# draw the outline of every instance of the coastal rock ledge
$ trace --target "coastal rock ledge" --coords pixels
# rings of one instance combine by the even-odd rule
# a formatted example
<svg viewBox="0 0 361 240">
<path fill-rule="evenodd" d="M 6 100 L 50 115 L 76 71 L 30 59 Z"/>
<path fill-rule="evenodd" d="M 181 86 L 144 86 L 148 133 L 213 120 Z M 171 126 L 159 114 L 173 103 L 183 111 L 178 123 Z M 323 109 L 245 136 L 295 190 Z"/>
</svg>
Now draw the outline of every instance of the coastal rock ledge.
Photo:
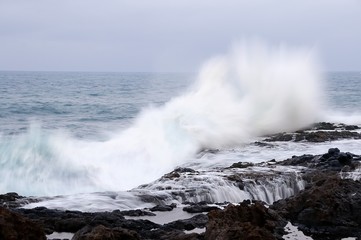
<svg viewBox="0 0 361 240">
<path fill-rule="evenodd" d="M 326 153 L 315 155 L 307 154 L 299 156 L 293 156 L 283 161 L 277 161 L 273 160 L 257 164 L 235 163 L 230 167 L 217 169 L 227 186 L 236 187 L 239 191 L 246 191 L 252 183 L 258 189 L 265 189 L 262 184 L 278 177 L 283 178 L 288 177 L 287 172 L 274 172 L 265 177 L 263 173 L 254 173 L 254 168 L 285 169 L 289 167 L 299 169 L 297 177 L 304 184 L 294 192 L 292 196 L 288 196 L 283 199 L 266 203 L 258 199 L 236 201 L 232 204 L 227 202 L 191 201 L 187 202 L 185 197 L 183 211 L 193 215 L 187 219 L 181 219 L 163 224 L 158 224 L 146 219 L 160 212 L 171 215 L 180 210 L 176 204 L 170 204 L 161 198 L 156 199 L 156 206 L 152 208 L 126 211 L 98 212 L 63 211 L 41 207 L 30 209 L 21 208 L 27 203 L 39 201 L 37 199 L 22 197 L 15 193 L 0 194 L 0 240 L 39 240 L 46 239 L 45 234 L 56 232 L 74 233 L 73 240 L 109 240 L 118 239 L 141 240 L 145 239 L 184 240 L 215 240 L 240 239 L 265 240 L 282 239 L 287 233 L 286 224 L 291 223 L 306 235 L 315 240 L 337 240 L 350 237 L 361 240 L 361 156 L 348 152 L 343 152 L 334 147 L 329 149 Z M 268 137 L 259 147 L 272 147 L 273 141 L 297 141 L 302 136 L 302 141 L 314 141 L 314 131 L 319 131 L 316 139 L 330 141 L 334 139 L 352 138 L 358 141 L 359 135 L 357 126 L 338 125 L 323 123 L 308 130 L 304 130 L 294 133 L 290 137 L 286 134 Z M 186 179 L 206 179 L 198 177 L 204 173 L 185 168 L 179 168 L 161 178 L 162 182 Z M 143 195 L 143 200 L 155 199 L 151 196 Z M 158 191 L 176 191 L 169 189 L 158 189 Z M 277 189 L 285 182 L 280 181 Z M 340 132 L 348 132 L 341 137 Z"/>
</svg>

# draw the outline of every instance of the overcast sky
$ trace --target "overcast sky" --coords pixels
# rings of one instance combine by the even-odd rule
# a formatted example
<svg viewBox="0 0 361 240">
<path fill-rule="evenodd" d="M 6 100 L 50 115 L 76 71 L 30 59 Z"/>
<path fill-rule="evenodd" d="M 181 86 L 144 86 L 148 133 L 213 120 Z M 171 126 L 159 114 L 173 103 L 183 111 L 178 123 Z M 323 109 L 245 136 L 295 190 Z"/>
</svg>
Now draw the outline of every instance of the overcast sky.
<svg viewBox="0 0 361 240">
<path fill-rule="evenodd" d="M 0 0 L 0 70 L 101 71 L 196 71 L 203 61 L 212 56 L 227 52 L 232 44 L 241 39 L 258 38 L 273 44 L 285 43 L 289 45 L 316 48 L 326 70 L 361 70 L 361 0 L 195 0 L 59 0 Z"/>
</svg>

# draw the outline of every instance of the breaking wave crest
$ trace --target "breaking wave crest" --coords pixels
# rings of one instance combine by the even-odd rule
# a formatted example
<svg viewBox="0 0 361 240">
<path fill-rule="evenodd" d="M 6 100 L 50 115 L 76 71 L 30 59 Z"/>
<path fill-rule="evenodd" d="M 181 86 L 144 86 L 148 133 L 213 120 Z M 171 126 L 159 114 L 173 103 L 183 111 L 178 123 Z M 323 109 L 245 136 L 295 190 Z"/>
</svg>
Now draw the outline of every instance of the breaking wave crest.
<svg viewBox="0 0 361 240">
<path fill-rule="evenodd" d="M 191 160 L 199 150 L 206 148 L 223 148 L 237 146 L 246 143 L 256 136 L 301 128 L 316 121 L 322 104 L 321 78 L 318 66 L 311 51 L 281 47 L 268 47 L 259 43 L 253 44 L 244 43 L 234 47 L 229 54 L 211 59 L 205 63 L 194 83 L 184 94 L 174 98 L 161 107 L 150 107 L 143 110 L 130 127 L 115 134 L 107 141 L 88 141 L 76 139 L 58 130 L 54 132 L 45 132 L 39 127 L 34 126 L 25 134 L 11 137 L 5 136 L 0 137 L 0 173 L 1 179 L 0 192 L 15 191 L 21 194 L 32 195 L 49 195 L 111 190 L 126 190 L 155 179 L 178 165 Z"/>
</svg>

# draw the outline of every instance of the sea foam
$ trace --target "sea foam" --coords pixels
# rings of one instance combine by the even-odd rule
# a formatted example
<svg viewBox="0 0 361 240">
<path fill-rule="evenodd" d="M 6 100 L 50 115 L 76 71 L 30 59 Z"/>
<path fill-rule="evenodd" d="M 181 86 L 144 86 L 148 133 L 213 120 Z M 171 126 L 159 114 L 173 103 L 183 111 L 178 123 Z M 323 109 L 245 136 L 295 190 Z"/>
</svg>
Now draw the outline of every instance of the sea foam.
<svg viewBox="0 0 361 240">
<path fill-rule="evenodd" d="M 28 195 L 44 195 L 67 194 L 96 191 L 111 191 L 126 190 L 156 179 L 176 166 L 192 160 L 198 151 L 204 149 L 225 148 L 243 145 L 256 136 L 297 129 L 308 125 L 316 121 L 322 104 L 321 76 L 317 62 L 311 50 L 282 47 L 271 47 L 258 43 L 242 43 L 233 47 L 228 54 L 210 59 L 203 66 L 193 84 L 181 95 L 172 99 L 163 106 L 145 108 L 129 128 L 118 131 L 109 140 L 100 142 L 79 140 L 58 131 L 54 133 L 46 133 L 35 126 L 26 134 L 9 138 L 4 136 L 0 141 L 0 175 L 3 180 L 0 184 L 0 192 L 13 191 Z"/>
</svg>

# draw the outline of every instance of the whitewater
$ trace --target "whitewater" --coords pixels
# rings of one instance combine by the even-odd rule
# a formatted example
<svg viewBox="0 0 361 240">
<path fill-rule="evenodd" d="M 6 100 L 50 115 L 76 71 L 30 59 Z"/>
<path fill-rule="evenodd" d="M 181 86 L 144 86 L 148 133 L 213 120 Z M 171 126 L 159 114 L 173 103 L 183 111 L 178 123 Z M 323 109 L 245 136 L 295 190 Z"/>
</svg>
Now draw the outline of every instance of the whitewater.
<svg viewBox="0 0 361 240">
<path fill-rule="evenodd" d="M 196 169 L 211 169 L 238 161 L 258 162 L 273 159 L 282 160 L 295 154 L 304 152 L 321 153 L 330 147 L 328 143 L 313 144 L 299 143 L 283 143 L 272 149 L 261 150 L 250 143 L 265 135 L 299 129 L 319 121 L 328 121 L 361 124 L 361 118 L 356 109 L 361 100 L 356 88 L 349 88 L 338 83 L 353 80 L 355 84 L 360 84 L 360 73 L 345 74 L 336 81 L 328 81 L 313 51 L 306 48 L 292 48 L 284 46 L 268 46 L 258 43 L 243 43 L 235 46 L 226 54 L 215 57 L 204 63 L 198 74 L 182 80 L 182 76 L 163 75 L 152 81 L 147 74 L 131 73 L 123 75 L 122 88 L 116 88 L 119 75 L 74 73 L 19 73 L 5 72 L 0 75 L 3 86 L 0 99 L 2 104 L 0 134 L 0 192 L 16 192 L 28 196 L 49 196 L 111 191 L 125 191 L 153 181 L 178 166 L 190 166 Z M 348 140 L 337 143 L 345 151 L 357 152 L 360 146 L 358 142 Z M 81 91 L 66 93 L 66 89 L 82 89 L 83 85 L 89 85 L 86 92 Z M 215 155 L 202 154 L 203 150 L 216 149 L 220 152 Z M 27 89 L 21 87 L 33 81 L 37 89 Z M 83 117 L 77 120 L 74 116 L 87 112 L 89 118 Z M 64 99 L 74 99 L 82 104 L 67 103 Z M 93 93 L 91 89 L 98 88 L 108 91 Z M 124 192 L 123 199 L 132 199 L 132 195 Z M 158 93 L 146 96 L 151 89 Z M 167 78 L 176 79 L 165 84 Z M 341 95 L 340 88 L 346 92 Z"/>
</svg>

